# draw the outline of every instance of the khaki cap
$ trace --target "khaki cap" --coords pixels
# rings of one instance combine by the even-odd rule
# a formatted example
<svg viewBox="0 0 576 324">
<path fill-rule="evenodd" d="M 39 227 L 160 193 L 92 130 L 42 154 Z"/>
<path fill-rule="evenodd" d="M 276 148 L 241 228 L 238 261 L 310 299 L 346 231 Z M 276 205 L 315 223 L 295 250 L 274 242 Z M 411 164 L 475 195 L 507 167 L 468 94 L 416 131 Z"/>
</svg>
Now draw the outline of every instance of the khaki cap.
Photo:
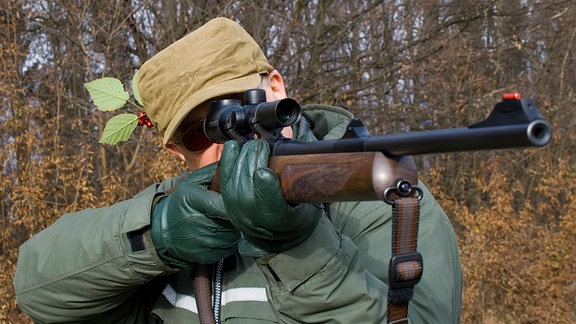
<svg viewBox="0 0 576 324">
<path fill-rule="evenodd" d="M 137 86 L 141 96 L 144 110 L 163 136 L 163 143 L 167 144 L 180 124 L 193 109 L 200 104 L 213 98 L 229 94 L 237 94 L 260 85 L 262 75 L 270 72 L 274 69 L 268 62 L 260 47 L 252 37 L 237 23 L 225 18 L 215 18 L 169 46 L 144 63 L 138 73 Z"/>
</svg>

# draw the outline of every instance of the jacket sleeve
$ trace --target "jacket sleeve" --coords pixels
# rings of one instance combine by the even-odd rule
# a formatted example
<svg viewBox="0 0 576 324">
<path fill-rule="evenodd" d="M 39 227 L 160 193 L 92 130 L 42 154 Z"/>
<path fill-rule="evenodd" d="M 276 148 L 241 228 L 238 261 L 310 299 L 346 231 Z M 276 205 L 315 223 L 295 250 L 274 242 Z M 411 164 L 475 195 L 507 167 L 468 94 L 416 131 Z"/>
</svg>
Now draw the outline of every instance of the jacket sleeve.
<svg viewBox="0 0 576 324">
<path fill-rule="evenodd" d="M 164 265 L 156 253 L 147 230 L 154 198 L 158 191 L 158 185 L 153 185 L 132 199 L 107 207 L 96 209 L 89 209 L 63 215 L 53 224 L 30 239 L 21 246 L 14 281 L 17 302 L 20 308 L 37 323 L 52 322 L 119 322 L 128 316 L 135 316 L 135 310 L 143 305 L 139 291 L 152 284 L 153 279 L 176 271 Z"/>
<path fill-rule="evenodd" d="M 301 245 L 267 259 L 261 258 L 258 262 L 267 279 L 269 299 L 278 318 L 287 323 L 316 322 L 345 323 L 386 323 L 387 299 L 388 265 L 391 252 L 391 207 L 381 202 L 336 203 L 331 205 L 332 224 L 326 219 L 322 220 L 311 237 Z M 409 318 L 412 323 L 430 322 L 435 323 L 459 323 L 461 307 L 462 275 L 455 234 L 445 214 L 422 184 L 425 196 L 421 204 L 421 216 L 419 233 L 418 250 L 423 256 L 424 262 L 423 277 L 416 287 L 409 305 Z"/>
</svg>

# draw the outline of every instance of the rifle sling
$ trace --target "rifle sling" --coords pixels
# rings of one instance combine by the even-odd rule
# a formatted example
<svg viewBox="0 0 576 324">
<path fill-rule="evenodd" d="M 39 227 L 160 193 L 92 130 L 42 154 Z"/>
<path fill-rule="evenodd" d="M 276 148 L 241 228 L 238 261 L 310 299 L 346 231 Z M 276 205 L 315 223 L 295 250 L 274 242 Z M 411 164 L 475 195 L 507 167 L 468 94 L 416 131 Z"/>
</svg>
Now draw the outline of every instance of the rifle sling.
<svg viewBox="0 0 576 324">
<path fill-rule="evenodd" d="M 197 264 L 195 269 L 194 276 L 194 287 L 195 291 L 196 301 L 200 323 L 205 324 L 215 324 L 215 319 L 212 306 L 211 299 L 211 269 L 212 265 L 201 264 Z"/>
<path fill-rule="evenodd" d="M 393 211 L 392 224 L 392 253 L 389 266 L 389 276 L 388 305 L 387 322 L 397 324 L 408 323 L 408 304 L 413 295 L 414 285 L 418 283 L 422 275 L 423 267 L 422 256 L 416 251 L 419 220 L 419 205 L 420 197 L 406 197 L 398 196 L 395 200 L 391 201 Z"/>
</svg>

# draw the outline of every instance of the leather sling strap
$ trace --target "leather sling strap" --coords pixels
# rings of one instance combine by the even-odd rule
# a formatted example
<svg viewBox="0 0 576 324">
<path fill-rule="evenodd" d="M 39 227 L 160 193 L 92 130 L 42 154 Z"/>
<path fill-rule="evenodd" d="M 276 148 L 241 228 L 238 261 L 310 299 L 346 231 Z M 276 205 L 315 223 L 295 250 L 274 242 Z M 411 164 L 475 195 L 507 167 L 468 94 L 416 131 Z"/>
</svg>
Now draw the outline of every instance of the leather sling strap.
<svg viewBox="0 0 576 324">
<path fill-rule="evenodd" d="M 194 285 L 196 301 L 200 323 L 205 324 L 215 324 L 215 319 L 211 302 L 211 269 L 212 265 L 201 264 L 197 264 L 195 268 L 194 277 Z"/>
<path fill-rule="evenodd" d="M 385 192 L 385 201 L 392 205 L 393 214 L 392 221 L 392 253 L 389 265 L 389 276 L 388 305 L 387 322 L 395 324 L 408 323 L 408 304 L 413 295 L 414 286 L 418 283 L 422 275 L 423 267 L 423 262 L 421 254 L 416 252 L 419 220 L 419 204 L 422 194 L 419 188 L 408 185 L 409 188 L 401 188 L 402 185 L 406 186 L 407 182 L 399 184 L 392 190 L 395 194 L 395 199 L 391 200 L 389 194 Z M 415 196 L 415 189 L 419 193 Z"/>
</svg>

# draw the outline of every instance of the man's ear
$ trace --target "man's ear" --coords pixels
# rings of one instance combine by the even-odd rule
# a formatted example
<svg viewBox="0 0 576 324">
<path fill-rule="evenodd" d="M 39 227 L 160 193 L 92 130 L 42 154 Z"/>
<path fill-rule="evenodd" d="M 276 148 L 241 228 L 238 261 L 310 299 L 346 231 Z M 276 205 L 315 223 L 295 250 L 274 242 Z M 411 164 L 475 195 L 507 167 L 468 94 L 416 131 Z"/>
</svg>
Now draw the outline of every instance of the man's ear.
<svg viewBox="0 0 576 324">
<path fill-rule="evenodd" d="M 177 145 L 169 143 L 170 144 L 166 144 L 165 147 L 168 151 L 178 157 L 183 161 L 186 161 L 185 157 L 179 149 Z"/>
<path fill-rule="evenodd" d="M 274 70 L 270 72 L 268 76 L 270 87 L 275 97 L 275 99 L 282 99 L 287 97 L 285 86 L 282 75 L 276 70 Z"/>
</svg>

